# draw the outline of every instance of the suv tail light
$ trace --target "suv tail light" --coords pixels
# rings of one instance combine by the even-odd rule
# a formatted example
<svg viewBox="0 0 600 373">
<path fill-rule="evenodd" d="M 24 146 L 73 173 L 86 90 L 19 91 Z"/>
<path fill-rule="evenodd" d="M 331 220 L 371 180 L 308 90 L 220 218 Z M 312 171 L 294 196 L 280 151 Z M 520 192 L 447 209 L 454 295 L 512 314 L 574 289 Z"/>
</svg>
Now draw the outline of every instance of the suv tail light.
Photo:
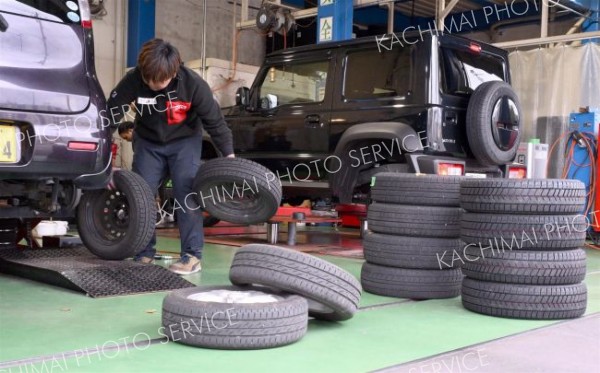
<svg viewBox="0 0 600 373">
<path fill-rule="evenodd" d="M 481 45 L 480 45 L 476 43 L 470 43 L 469 50 L 474 53 L 479 54 L 481 53 L 482 49 Z"/>
<path fill-rule="evenodd" d="M 68 143 L 68 148 L 69 150 L 88 151 L 95 151 L 97 148 L 98 143 L 90 142 L 82 142 L 72 141 Z"/>
<path fill-rule="evenodd" d="M 82 27 L 86 29 L 91 29 L 92 27 L 92 23 L 90 7 L 88 1 L 89 0 L 79 0 L 78 2 L 80 10 L 81 22 Z"/>
<path fill-rule="evenodd" d="M 509 166 L 508 169 L 508 178 L 515 179 L 525 179 L 527 176 L 527 171 L 526 167 L 522 166 Z"/>
<path fill-rule="evenodd" d="M 437 173 L 438 175 L 449 176 L 459 176 L 463 175 L 464 171 L 464 165 L 462 164 L 446 163 L 439 163 L 437 166 Z"/>
</svg>

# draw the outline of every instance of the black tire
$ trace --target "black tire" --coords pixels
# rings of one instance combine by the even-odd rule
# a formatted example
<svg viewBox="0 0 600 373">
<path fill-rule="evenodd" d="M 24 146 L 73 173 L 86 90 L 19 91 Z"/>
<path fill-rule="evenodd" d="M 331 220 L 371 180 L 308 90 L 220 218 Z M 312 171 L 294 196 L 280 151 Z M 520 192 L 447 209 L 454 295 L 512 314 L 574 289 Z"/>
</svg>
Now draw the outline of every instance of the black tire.
<svg viewBox="0 0 600 373">
<path fill-rule="evenodd" d="M 301 295 L 309 300 L 309 314 L 316 318 L 333 321 L 343 321 L 351 318 L 357 310 L 361 297 L 362 290 L 359 282 L 354 276 L 342 269 L 328 262 L 310 255 L 274 246 L 258 244 L 244 245 L 234 256 L 229 275 L 231 282 L 236 285 L 246 285 L 250 284 L 261 285 Z"/>
<path fill-rule="evenodd" d="M 380 233 L 410 236 L 429 237 L 459 237 L 460 231 L 460 209 L 453 207 L 421 206 L 401 205 L 393 204 L 373 203 L 368 208 L 367 216 L 369 229 L 375 232 Z"/>
<path fill-rule="evenodd" d="M 462 287 L 462 304 L 467 309 L 479 313 L 492 316 L 512 318 L 541 320 L 552 319 L 565 319 L 579 317 L 585 313 L 587 302 L 587 292 L 585 284 L 543 286 L 539 285 L 508 284 L 488 282 L 465 278 Z"/>
<path fill-rule="evenodd" d="M 515 158 L 522 134 L 521 128 L 522 114 L 518 97 L 509 84 L 497 81 L 492 81 L 481 84 L 472 94 L 468 105 L 466 122 L 468 143 L 473 154 L 482 165 L 502 165 L 510 162 Z M 497 124 L 502 123 L 502 127 Z"/>
<path fill-rule="evenodd" d="M 410 205 L 417 205 L 459 207 L 460 203 L 459 199 L 460 193 L 460 181 L 464 178 L 457 176 L 445 176 L 418 174 L 386 173 L 378 173 L 375 177 L 375 183 L 371 190 L 371 196 L 372 200 L 377 202 Z"/>
<path fill-rule="evenodd" d="M 194 183 L 194 190 L 197 194 L 196 198 L 199 205 L 217 219 L 238 224 L 255 224 L 265 222 L 275 214 L 281 202 L 282 194 L 281 183 L 271 171 L 256 162 L 240 158 L 217 158 L 203 163 L 199 168 Z"/>
<path fill-rule="evenodd" d="M 203 217 L 203 227 L 210 227 L 214 226 L 220 222 L 221 221 L 217 218 L 209 215 L 210 216 L 207 216 Z"/>
<path fill-rule="evenodd" d="M 470 278 L 491 282 L 542 285 L 564 285 L 580 283 L 584 280 L 586 272 L 586 256 L 585 251 L 581 249 L 564 251 L 500 251 L 482 250 L 476 247 L 467 247 L 465 251 L 465 263 L 462 267 L 463 274 Z"/>
<path fill-rule="evenodd" d="M 153 192 L 142 177 L 130 171 L 118 170 L 113 173 L 114 190 L 104 189 L 100 190 L 86 191 L 83 195 L 77 209 L 77 221 L 79 234 L 83 243 L 90 252 L 103 259 L 112 260 L 121 260 L 132 256 L 143 249 L 150 241 L 155 229 L 156 219 L 156 205 Z"/>
<path fill-rule="evenodd" d="M 308 305 L 305 299 L 296 295 L 275 292 L 269 289 L 252 287 L 243 288 L 232 286 L 202 286 L 204 287 L 189 288 L 173 291 L 164 298 L 162 309 L 162 328 L 164 333 L 170 340 L 193 346 L 220 349 L 256 349 L 271 348 L 285 345 L 298 341 L 306 334 L 308 321 Z M 250 290 L 263 292 L 278 298 L 278 302 L 256 303 L 231 303 L 190 299 L 188 297 L 207 292 L 221 290 L 246 292 Z"/>
<path fill-rule="evenodd" d="M 578 215 L 524 215 L 502 214 L 463 213 L 461 219 L 461 238 L 465 243 L 480 245 L 484 247 L 492 246 L 496 250 L 549 250 L 576 249 L 582 247 L 585 242 L 587 224 L 584 216 Z"/>
<path fill-rule="evenodd" d="M 420 299 L 437 299 L 457 297 L 460 293 L 461 283 L 463 277 L 460 269 L 454 269 L 440 270 L 410 269 L 389 267 L 368 263 L 364 263 L 361 272 L 361 283 L 364 290 L 370 293 L 386 296 L 403 298 Z"/>
<path fill-rule="evenodd" d="M 0 249 L 8 249 L 15 248 L 17 244 L 18 226 L 20 222 L 16 219 L 0 219 Z"/>
<path fill-rule="evenodd" d="M 510 179 L 467 179 L 461 182 L 460 194 L 461 208 L 471 212 L 494 213 L 543 214 L 574 214 L 581 213 L 585 207 L 586 193 L 585 185 L 577 180 L 539 179 L 526 179 L 522 180 Z"/>
<path fill-rule="evenodd" d="M 387 235 L 375 233 L 369 233 L 363 238 L 364 256 L 366 261 L 370 263 L 393 267 L 420 269 L 444 269 L 458 267 L 463 259 L 451 261 L 450 265 L 446 265 L 447 261 L 440 261 L 440 258 L 453 258 L 454 253 L 461 253 L 461 243 L 460 239 L 444 238 L 412 237 L 408 236 Z"/>
</svg>

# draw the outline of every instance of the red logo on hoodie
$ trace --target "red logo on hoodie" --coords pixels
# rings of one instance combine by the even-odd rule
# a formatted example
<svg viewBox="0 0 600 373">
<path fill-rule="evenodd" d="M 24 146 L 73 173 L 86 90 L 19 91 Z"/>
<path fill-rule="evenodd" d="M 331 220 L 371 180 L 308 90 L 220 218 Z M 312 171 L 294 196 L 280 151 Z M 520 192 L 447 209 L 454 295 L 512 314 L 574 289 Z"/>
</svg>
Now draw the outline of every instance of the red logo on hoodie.
<svg viewBox="0 0 600 373">
<path fill-rule="evenodd" d="M 188 112 L 191 106 L 191 102 L 175 101 L 167 101 L 167 115 L 168 125 L 175 125 L 179 124 L 185 120 L 187 116 L 187 112 Z"/>
</svg>

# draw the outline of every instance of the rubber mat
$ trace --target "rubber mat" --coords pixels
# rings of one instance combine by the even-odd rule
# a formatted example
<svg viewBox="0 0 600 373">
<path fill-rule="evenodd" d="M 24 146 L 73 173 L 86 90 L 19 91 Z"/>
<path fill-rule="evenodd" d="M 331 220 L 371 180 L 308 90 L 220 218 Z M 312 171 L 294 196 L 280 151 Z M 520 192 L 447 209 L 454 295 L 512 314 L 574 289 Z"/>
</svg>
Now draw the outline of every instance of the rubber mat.
<svg viewBox="0 0 600 373">
<path fill-rule="evenodd" d="M 118 261 L 108 261 L 98 258 L 82 247 L 75 248 L 14 249 L 6 249 L 0 250 L 0 272 L 6 273 L 86 293 L 91 297 L 104 297 L 155 292 L 196 286 L 161 266 L 141 264 L 130 260 Z"/>
</svg>

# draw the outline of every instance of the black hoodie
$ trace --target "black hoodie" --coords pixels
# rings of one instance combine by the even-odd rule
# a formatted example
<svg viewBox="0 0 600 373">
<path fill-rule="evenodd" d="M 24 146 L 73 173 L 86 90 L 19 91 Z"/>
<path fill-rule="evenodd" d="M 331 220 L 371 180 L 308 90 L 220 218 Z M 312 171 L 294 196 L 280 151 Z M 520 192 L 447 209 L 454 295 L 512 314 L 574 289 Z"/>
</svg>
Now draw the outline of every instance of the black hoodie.
<svg viewBox="0 0 600 373">
<path fill-rule="evenodd" d="M 225 121 L 218 104 L 214 98 L 209 86 L 200 76 L 190 69 L 182 65 L 176 76 L 163 91 L 153 91 L 144 82 L 138 67 L 128 72 L 111 93 L 108 102 L 108 114 L 113 123 L 117 122 L 123 115 L 130 103 L 134 101 L 136 110 L 135 129 L 136 135 L 146 140 L 160 144 L 165 144 L 175 140 L 200 134 L 203 128 L 208 132 L 216 146 L 221 152 L 224 157 L 233 153 L 232 134 Z"/>
</svg>

